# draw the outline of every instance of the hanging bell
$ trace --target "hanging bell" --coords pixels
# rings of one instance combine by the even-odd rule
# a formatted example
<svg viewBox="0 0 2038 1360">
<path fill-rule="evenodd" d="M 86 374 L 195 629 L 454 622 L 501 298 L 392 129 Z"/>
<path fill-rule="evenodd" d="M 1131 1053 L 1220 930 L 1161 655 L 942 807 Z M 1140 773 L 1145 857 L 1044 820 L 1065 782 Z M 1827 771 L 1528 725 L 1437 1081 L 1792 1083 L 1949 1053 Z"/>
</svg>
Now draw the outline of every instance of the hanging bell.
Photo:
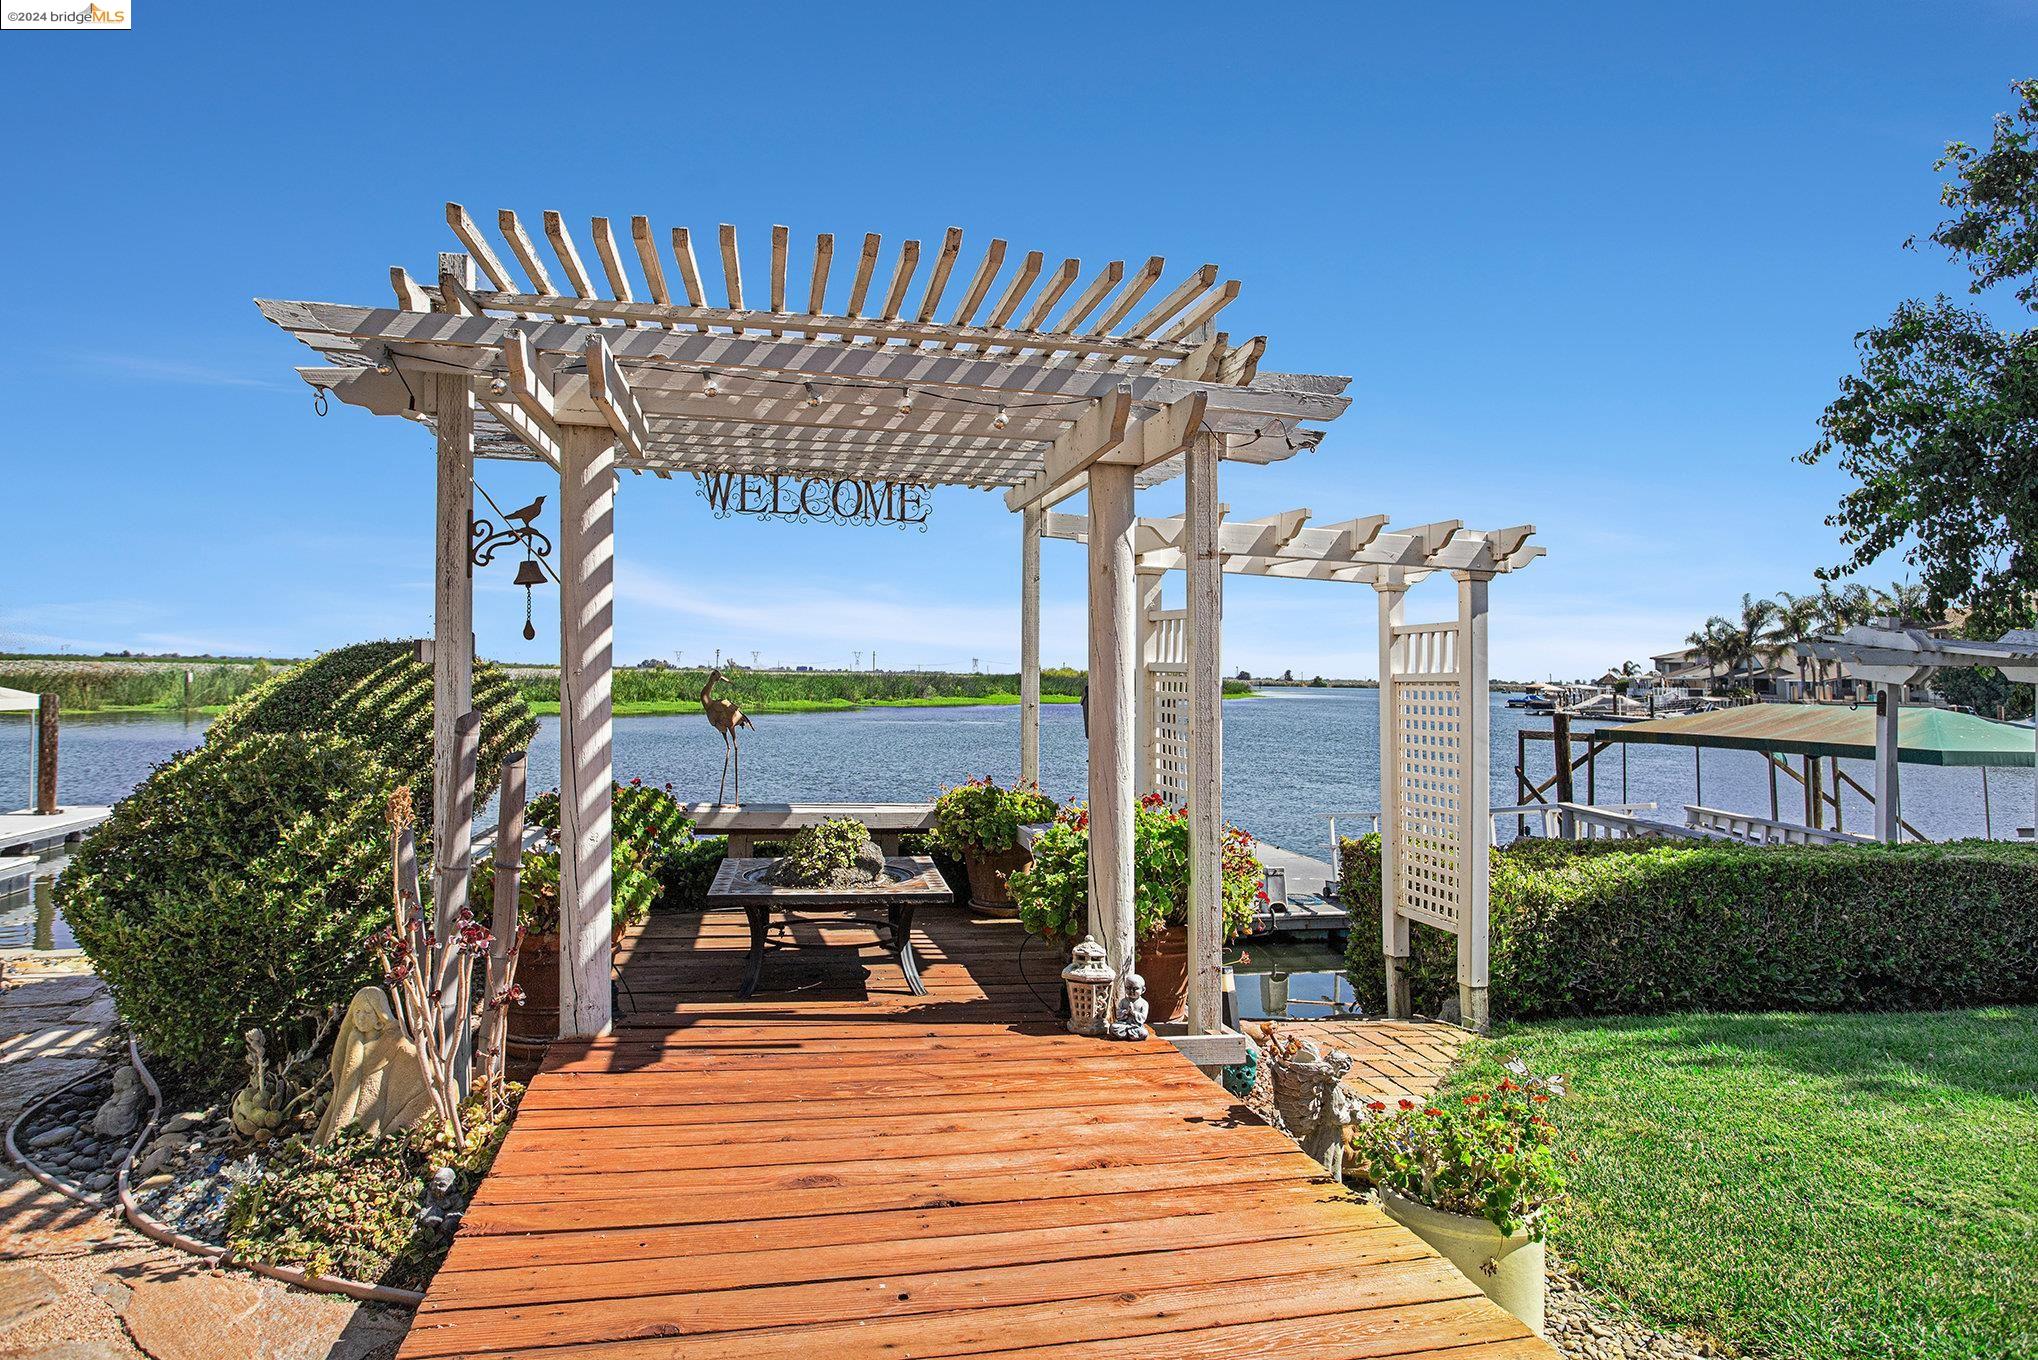
<svg viewBox="0 0 2038 1360">
<path fill-rule="evenodd" d="M 514 582 L 515 585 L 527 588 L 544 585 L 546 578 L 542 567 L 535 559 L 527 558 L 520 563 Z"/>
</svg>

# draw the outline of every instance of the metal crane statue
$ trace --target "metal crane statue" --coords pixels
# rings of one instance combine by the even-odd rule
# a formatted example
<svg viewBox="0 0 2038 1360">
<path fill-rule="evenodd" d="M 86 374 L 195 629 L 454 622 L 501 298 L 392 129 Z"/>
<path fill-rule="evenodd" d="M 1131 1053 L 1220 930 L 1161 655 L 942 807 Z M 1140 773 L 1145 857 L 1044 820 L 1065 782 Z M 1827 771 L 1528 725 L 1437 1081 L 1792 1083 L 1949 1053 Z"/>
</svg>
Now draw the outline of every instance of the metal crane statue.
<svg viewBox="0 0 2038 1360">
<path fill-rule="evenodd" d="M 725 762 L 717 803 L 725 801 L 722 795 L 729 782 L 732 761 L 734 766 L 737 800 L 740 804 L 740 752 L 737 735 L 737 728 L 749 728 L 755 731 L 754 725 L 733 701 L 713 696 L 712 692 L 716 684 L 726 677 L 718 667 L 710 671 L 700 695 L 701 706 L 710 723 L 723 735 L 725 743 Z"/>
</svg>

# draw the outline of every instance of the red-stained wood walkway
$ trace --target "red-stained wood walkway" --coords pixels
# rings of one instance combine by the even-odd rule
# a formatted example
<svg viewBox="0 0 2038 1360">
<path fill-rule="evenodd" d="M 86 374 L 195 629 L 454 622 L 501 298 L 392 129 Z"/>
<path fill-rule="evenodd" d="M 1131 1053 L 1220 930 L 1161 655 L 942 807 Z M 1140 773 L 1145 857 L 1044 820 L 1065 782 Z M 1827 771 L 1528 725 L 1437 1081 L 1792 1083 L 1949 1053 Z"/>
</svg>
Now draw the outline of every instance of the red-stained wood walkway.
<svg viewBox="0 0 2038 1360">
<path fill-rule="evenodd" d="M 922 912 L 917 939 L 927 996 L 915 998 L 868 933 L 817 917 L 795 922 L 801 940 L 835 947 L 772 952 L 758 996 L 735 1003 L 747 936 L 740 914 L 662 915 L 633 933 L 624 949 L 625 1014 L 612 1037 L 557 1047 L 531 1089 L 400 1354 L 404 1356 L 637 1357 L 1063 1357 L 1080 1360 L 1431 1356 L 1461 1360 L 1554 1355 L 1418 1240 L 1323 1177 L 1318 1167 L 1160 1041 L 1114 1045 L 1067 1036 L 1042 1007 L 1057 985 L 1056 963 L 1012 925 L 940 909 Z"/>
</svg>

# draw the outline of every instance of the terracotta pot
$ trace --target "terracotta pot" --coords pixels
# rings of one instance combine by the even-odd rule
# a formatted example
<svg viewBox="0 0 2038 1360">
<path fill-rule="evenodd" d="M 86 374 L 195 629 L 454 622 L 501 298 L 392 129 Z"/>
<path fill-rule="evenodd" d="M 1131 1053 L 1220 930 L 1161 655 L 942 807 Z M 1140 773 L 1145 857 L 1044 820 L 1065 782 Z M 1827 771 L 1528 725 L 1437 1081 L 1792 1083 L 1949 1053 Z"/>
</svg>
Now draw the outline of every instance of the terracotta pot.
<svg viewBox="0 0 2038 1360">
<path fill-rule="evenodd" d="M 1137 941 L 1135 953 L 1136 970 L 1145 981 L 1150 1025 L 1182 1020 L 1186 1017 L 1186 992 L 1188 976 L 1187 926 L 1171 926 Z"/>
<path fill-rule="evenodd" d="M 1016 916 L 1017 910 L 1008 885 L 1010 875 L 1027 866 L 1031 859 L 1030 852 L 1016 847 L 1000 853 L 972 852 L 965 857 L 971 902 L 974 907 L 985 914 L 1008 917 Z"/>
<path fill-rule="evenodd" d="M 1544 1242 L 1531 1239 L 1525 1230 L 1506 1238 L 1488 1220 L 1439 1210 L 1407 1199 L 1382 1185 L 1377 1191 L 1386 1213 L 1452 1262 L 1457 1269 L 1497 1304 L 1540 1335 L 1543 1331 L 1546 1283 Z"/>
<path fill-rule="evenodd" d="M 525 995 L 521 1005 L 512 1005 L 508 1012 L 506 1058 L 513 1074 L 519 1069 L 535 1070 L 559 1032 L 559 944 L 557 935 L 526 934 L 520 946 L 516 980 Z"/>
<path fill-rule="evenodd" d="M 520 947 L 516 979 L 524 994 L 523 1003 L 510 1008 L 507 1027 L 506 1060 L 514 1075 L 519 1070 L 534 1072 L 560 1033 L 560 961 L 559 938 L 555 935 L 526 934 Z M 612 932 L 611 950 L 622 941 L 622 929 Z"/>
</svg>

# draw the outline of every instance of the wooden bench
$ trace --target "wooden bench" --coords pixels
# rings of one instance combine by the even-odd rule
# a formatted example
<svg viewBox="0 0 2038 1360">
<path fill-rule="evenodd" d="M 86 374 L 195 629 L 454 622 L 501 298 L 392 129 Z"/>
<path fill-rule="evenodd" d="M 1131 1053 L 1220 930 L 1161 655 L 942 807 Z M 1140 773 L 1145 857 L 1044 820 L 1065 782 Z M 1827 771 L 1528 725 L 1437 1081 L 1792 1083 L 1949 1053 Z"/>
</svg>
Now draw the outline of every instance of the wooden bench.
<svg viewBox="0 0 2038 1360">
<path fill-rule="evenodd" d="M 726 835 L 729 841 L 726 853 L 729 858 L 753 857 L 758 841 L 780 841 L 797 831 L 832 819 L 850 819 L 862 823 L 889 857 L 900 853 L 900 836 L 932 829 L 935 805 L 928 803 L 760 803 L 738 804 L 691 803 L 682 805 L 683 814 L 693 822 L 697 835 Z"/>
</svg>

